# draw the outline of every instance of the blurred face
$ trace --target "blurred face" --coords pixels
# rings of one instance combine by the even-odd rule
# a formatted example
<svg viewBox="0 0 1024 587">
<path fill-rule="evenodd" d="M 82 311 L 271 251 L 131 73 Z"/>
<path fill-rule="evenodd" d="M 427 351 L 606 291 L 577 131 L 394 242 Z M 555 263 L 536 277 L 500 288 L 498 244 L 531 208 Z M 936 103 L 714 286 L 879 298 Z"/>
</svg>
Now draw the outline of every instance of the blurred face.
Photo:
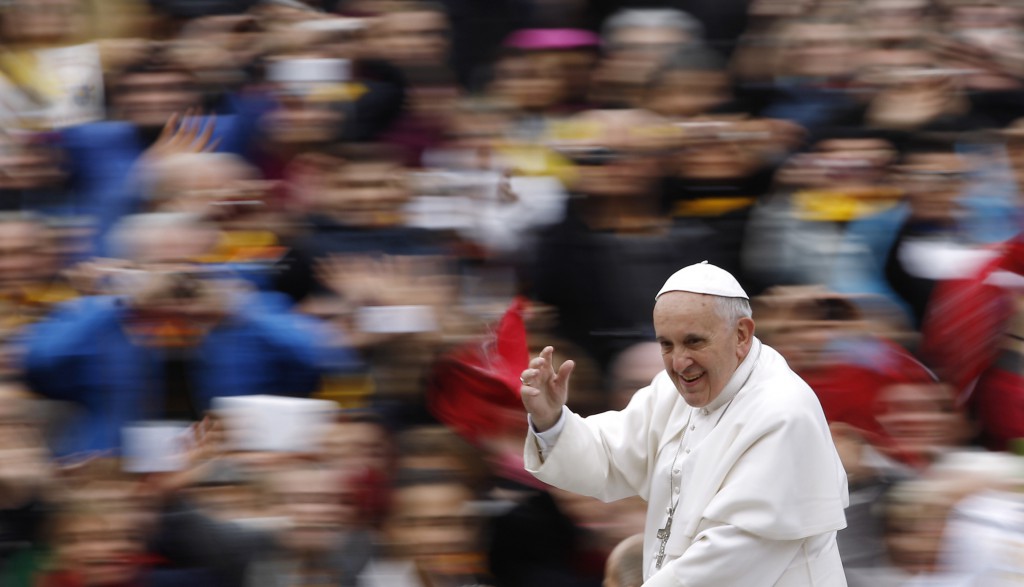
<svg viewBox="0 0 1024 587">
<path fill-rule="evenodd" d="M 831 348 L 831 343 L 848 333 L 841 322 L 821 322 L 807 321 L 781 330 L 772 337 L 772 346 L 784 356 L 793 370 L 799 373 L 828 366 L 835 358 Z"/>
<path fill-rule="evenodd" d="M 539 110 L 559 103 L 565 96 L 568 90 L 564 63 L 557 54 L 538 52 L 507 57 L 499 63 L 497 80 L 494 90 L 496 94 L 519 108 L 529 110 Z"/>
<path fill-rule="evenodd" d="M 948 386 L 934 383 L 892 385 L 881 393 L 878 420 L 891 437 L 898 450 L 912 456 L 922 457 L 929 460 L 946 448 L 956 445 L 964 431 L 965 425 L 960 415 L 954 408 L 952 391 Z"/>
<path fill-rule="evenodd" d="M 857 61 L 857 53 L 852 41 L 852 32 L 849 26 L 842 24 L 812 23 L 804 23 L 791 28 L 787 40 L 790 44 L 782 66 L 788 68 L 792 75 L 815 77 L 834 77 L 846 75 L 855 69 Z"/>
<path fill-rule="evenodd" d="M 564 51 L 559 55 L 568 88 L 572 98 L 581 98 L 585 97 L 590 78 L 594 67 L 597 61 L 596 51 L 586 50 L 578 51 Z"/>
<path fill-rule="evenodd" d="M 401 221 L 401 208 L 408 200 L 409 196 L 403 168 L 397 164 L 389 162 L 351 162 L 344 164 L 339 171 L 325 173 L 325 188 L 321 193 L 320 207 L 322 211 L 331 214 L 346 224 L 358 226 L 386 226 L 393 225 Z"/>
<path fill-rule="evenodd" d="M 956 153 L 930 153 L 913 156 L 902 169 L 901 181 L 909 199 L 913 218 L 920 221 L 942 223 L 953 221 L 962 213 L 957 201 L 965 186 L 965 174 L 968 170 L 967 164 Z"/>
<path fill-rule="evenodd" d="M 135 253 L 138 264 L 144 268 L 156 271 L 188 270 L 193 268 L 192 262 L 209 251 L 217 241 L 217 233 L 205 227 L 174 226 L 161 228 L 153 231 L 141 240 Z"/>
<path fill-rule="evenodd" d="M 188 499 L 193 501 L 207 513 L 220 520 L 233 521 L 241 521 L 263 515 L 258 497 L 252 488 L 242 485 L 222 485 L 218 486 L 194 488 L 188 491 Z"/>
<path fill-rule="evenodd" d="M 23 286 L 46 276 L 53 260 L 46 244 L 46 237 L 41 235 L 44 229 L 34 223 L 11 222 L 0 225 L 0 289 Z"/>
<path fill-rule="evenodd" d="M 674 161 L 676 174 L 681 178 L 702 181 L 730 180 L 749 176 L 777 157 L 785 153 L 794 140 L 794 129 L 779 121 L 768 119 L 752 119 L 738 120 L 733 117 L 720 116 L 716 117 L 699 117 L 677 123 L 676 127 L 682 132 L 683 141 L 676 153 Z"/>
<path fill-rule="evenodd" d="M 322 552 L 328 550 L 334 543 L 343 520 L 353 517 L 354 513 L 347 510 L 341 497 L 342 479 L 332 471 L 318 470 L 293 470 L 280 472 L 276 484 L 280 515 L 285 516 L 290 522 L 284 541 L 291 550 L 302 552 Z"/>
<path fill-rule="evenodd" d="M 171 179 L 172 184 L 166 187 L 165 197 L 169 199 L 161 204 L 168 210 L 197 214 L 218 221 L 231 221 L 265 211 L 265 199 L 269 186 L 267 182 L 257 179 L 256 174 L 253 170 L 243 165 L 236 165 L 224 162 L 212 163 L 192 170 L 186 175 L 180 175 Z"/>
<path fill-rule="evenodd" d="M 583 150 L 571 158 L 576 166 L 577 176 L 574 188 L 577 192 L 596 197 L 643 197 L 651 194 L 655 184 L 660 175 L 660 163 L 655 155 L 635 149 L 619 149 L 600 147 L 594 147 Z"/>
<path fill-rule="evenodd" d="M 343 469 L 363 469 L 368 468 L 383 472 L 389 470 L 391 457 L 390 440 L 386 431 L 379 425 L 368 422 L 344 422 L 335 424 L 328 440 L 328 449 Z"/>
<path fill-rule="evenodd" d="M 464 112 L 457 113 L 453 120 L 453 140 L 454 146 L 470 149 L 490 150 L 505 133 L 509 125 L 509 117 L 503 112 Z"/>
<path fill-rule="evenodd" d="M 724 72 L 710 71 L 675 71 L 668 74 L 654 91 L 648 107 L 658 114 L 672 118 L 683 118 L 699 115 L 726 101 L 729 96 L 729 84 L 728 77 Z"/>
<path fill-rule="evenodd" d="M 664 368 L 660 355 L 660 345 L 656 343 L 641 343 L 624 351 L 616 361 L 612 375 L 613 384 L 611 409 L 621 409 L 625 407 L 636 391 L 649 385 L 652 381 Z"/>
<path fill-rule="evenodd" d="M 199 104 L 200 96 L 194 85 L 192 78 L 183 72 L 173 71 L 163 72 L 141 72 L 124 74 L 115 85 L 113 103 L 121 119 L 131 122 L 145 128 L 162 127 L 174 113 L 182 112 Z"/>
<path fill-rule="evenodd" d="M 446 18 L 442 13 L 433 11 L 402 11 L 387 15 L 384 19 L 380 43 L 385 54 L 391 61 L 403 65 L 432 64 L 445 63 L 449 46 L 447 39 L 448 23 Z"/>
<path fill-rule="evenodd" d="M 140 557 L 144 551 L 145 540 L 132 516 L 122 513 L 104 513 L 73 514 L 61 527 L 56 545 L 58 558 L 66 569 L 78 575 L 85 587 L 121 586 L 132 580 L 139 573 Z"/>
<path fill-rule="evenodd" d="M 884 179 L 887 169 L 894 157 L 894 149 L 888 142 L 874 139 L 833 139 L 818 143 L 813 152 L 796 155 L 791 158 L 779 175 L 779 181 L 787 185 L 812 188 L 867 186 L 877 185 Z"/>
<path fill-rule="evenodd" d="M 877 40 L 890 43 L 910 40 L 924 34 L 927 23 L 924 10 L 927 4 L 913 0 L 877 0 L 865 3 L 865 14 L 862 21 L 870 37 Z"/>
<path fill-rule="evenodd" d="M 654 306 L 654 327 L 661 350 L 665 368 L 681 396 L 691 407 L 704 407 L 718 397 L 740 363 L 746 356 L 752 343 L 754 328 L 753 320 L 744 317 L 736 324 L 732 324 L 720 315 L 715 299 L 711 296 L 684 292 L 669 292 L 662 295 Z"/>
<path fill-rule="evenodd" d="M 659 62 L 669 56 L 682 45 L 690 43 L 694 40 L 685 32 L 671 27 L 627 27 L 616 30 L 610 42 L 616 55 L 634 58 L 647 62 Z"/>
<path fill-rule="evenodd" d="M 473 552 L 475 535 L 466 511 L 467 504 L 473 499 L 472 493 L 463 485 L 455 483 L 437 483 L 400 488 L 394 493 L 393 514 L 386 527 L 388 537 L 399 556 L 422 559 L 440 555 Z"/>
<path fill-rule="evenodd" d="M 265 115 L 261 122 L 271 142 L 281 146 L 289 147 L 326 143 L 338 137 L 345 119 L 343 112 L 331 101 L 313 100 L 300 96 L 280 96 L 277 108 Z"/>
<path fill-rule="evenodd" d="M 28 417 L 28 400 L 22 395 L 24 390 L 14 387 L 9 388 L 0 387 L 0 491 L 5 497 L 5 507 L 15 504 L 20 500 L 29 498 L 49 473 L 48 461 L 49 457 L 36 423 Z"/>
<path fill-rule="evenodd" d="M 49 44 L 67 40 L 82 32 L 83 20 L 83 12 L 78 0 L 16 0 L 9 4 L 3 12 L 2 26 L 4 38 L 14 42 Z"/>
<path fill-rule="evenodd" d="M 58 185 L 65 176 L 59 166 L 56 151 L 52 148 L 22 144 L 13 142 L 0 148 L 0 190 L 6 189 L 15 190 L 27 190 L 45 188 Z"/>
<path fill-rule="evenodd" d="M 888 526 L 885 538 L 889 556 L 896 566 L 911 573 L 926 573 L 935 570 L 942 544 L 951 498 L 937 494 L 923 491 L 911 502 L 911 496 L 906 497 L 907 503 L 901 505 L 889 514 Z"/>
<path fill-rule="evenodd" d="M 458 89 L 454 87 L 434 86 L 435 87 L 408 88 L 409 96 L 411 100 L 410 108 L 416 113 L 441 125 L 446 126 L 453 115 L 459 95 Z"/>
</svg>

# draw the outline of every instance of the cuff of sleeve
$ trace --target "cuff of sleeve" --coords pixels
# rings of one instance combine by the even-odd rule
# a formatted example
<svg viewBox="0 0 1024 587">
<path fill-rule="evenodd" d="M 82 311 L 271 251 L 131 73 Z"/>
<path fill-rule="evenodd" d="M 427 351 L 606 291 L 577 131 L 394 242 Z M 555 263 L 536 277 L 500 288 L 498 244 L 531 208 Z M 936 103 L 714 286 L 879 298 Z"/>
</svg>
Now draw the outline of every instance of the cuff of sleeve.
<svg viewBox="0 0 1024 587">
<path fill-rule="evenodd" d="M 542 432 L 538 432 L 535 427 L 530 416 L 528 414 L 529 429 L 531 434 L 536 440 L 541 453 L 542 457 L 546 457 L 557 441 L 565 425 L 568 408 L 563 406 L 562 411 L 556 423 L 550 428 Z"/>
</svg>

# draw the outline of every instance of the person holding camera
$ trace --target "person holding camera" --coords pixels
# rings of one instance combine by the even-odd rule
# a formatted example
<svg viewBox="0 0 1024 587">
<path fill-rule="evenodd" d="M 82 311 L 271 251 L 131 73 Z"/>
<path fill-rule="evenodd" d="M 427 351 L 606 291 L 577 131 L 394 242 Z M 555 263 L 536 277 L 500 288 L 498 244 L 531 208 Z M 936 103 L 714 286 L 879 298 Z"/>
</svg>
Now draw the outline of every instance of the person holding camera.
<svg viewBox="0 0 1024 587">
<path fill-rule="evenodd" d="M 88 268 L 94 294 L 61 307 L 28 334 L 26 365 L 27 379 L 33 391 L 49 398 L 69 401 L 82 407 L 57 448 L 58 453 L 118 449 L 121 429 L 128 422 L 151 419 L 193 419 L 203 413 L 215 396 L 262 394 L 306 395 L 316 389 L 323 372 L 351 369 L 356 362 L 343 341 L 321 324 L 288 311 L 288 303 L 275 294 L 257 292 L 211 266 L 197 263 L 217 243 L 217 231 L 193 215 L 168 213 L 127 217 L 113 230 L 111 246 L 121 261 L 95 262 Z"/>
</svg>

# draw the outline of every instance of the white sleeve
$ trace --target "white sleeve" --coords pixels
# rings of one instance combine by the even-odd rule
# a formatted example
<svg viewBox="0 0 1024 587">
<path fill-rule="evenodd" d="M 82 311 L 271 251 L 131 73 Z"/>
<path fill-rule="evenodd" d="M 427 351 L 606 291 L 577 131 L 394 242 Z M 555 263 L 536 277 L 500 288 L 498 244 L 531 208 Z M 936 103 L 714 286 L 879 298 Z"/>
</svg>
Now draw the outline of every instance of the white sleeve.
<svg viewBox="0 0 1024 587">
<path fill-rule="evenodd" d="M 524 468 L 542 482 L 575 493 L 597 498 L 607 502 L 637 495 L 647 498 L 649 478 L 649 453 L 660 431 L 651 432 L 651 421 L 654 416 L 665 417 L 665 410 L 660 410 L 655 406 L 653 388 L 649 386 L 637 394 L 627 407 L 620 411 L 610 411 L 583 418 L 567 408 L 563 409 L 561 419 L 564 423 L 555 445 L 549 447 L 551 452 L 544 454 L 536 433 L 528 433 L 524 443 Z M 671 397 L 664 393 L 665 398 L 679 397 L 677 392 Z"/>
<path fill-rule="evenodd" d="M 545 460 L 556 443 L 565 425 L 567 407 L 563 406 L 562 411 L 558 420 L 552 427 L 545 431 L 541 432 L 536 431 L 531 418 L 528 414 L 529 430 L 530 436 L 535 439 L 536 445 L 541 462 Z"/>
<path fill-rule="evenodd" d="M 665 566 L 644 583 L 642 587 L 714 587 L 724 585 L 741 585 L 745 587 L 772 587 L 786 571 L 805 543 L 806 539 L 786 541 L 770 540 L 744 531 L 734 526 L 723 525 L 711 528 L 700 533 L 682 555 Z"/>
</svg>

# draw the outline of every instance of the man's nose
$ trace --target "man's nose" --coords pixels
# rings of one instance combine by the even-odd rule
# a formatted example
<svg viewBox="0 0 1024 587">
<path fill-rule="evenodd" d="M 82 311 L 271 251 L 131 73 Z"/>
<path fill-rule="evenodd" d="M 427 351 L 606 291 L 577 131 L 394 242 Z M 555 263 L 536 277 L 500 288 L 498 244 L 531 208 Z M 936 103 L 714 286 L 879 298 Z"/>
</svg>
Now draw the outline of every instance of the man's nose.
<svg viewBox="0 0 1024 587">
<path fill-rule="evenodd" d="M 686 350 L 678 350 L 673 352 L 672 363 L 672 367 L 675 372 L 680 373 L 684 371 L 689 365 L 693 363 L 692 359 Z"/>
</svg>

